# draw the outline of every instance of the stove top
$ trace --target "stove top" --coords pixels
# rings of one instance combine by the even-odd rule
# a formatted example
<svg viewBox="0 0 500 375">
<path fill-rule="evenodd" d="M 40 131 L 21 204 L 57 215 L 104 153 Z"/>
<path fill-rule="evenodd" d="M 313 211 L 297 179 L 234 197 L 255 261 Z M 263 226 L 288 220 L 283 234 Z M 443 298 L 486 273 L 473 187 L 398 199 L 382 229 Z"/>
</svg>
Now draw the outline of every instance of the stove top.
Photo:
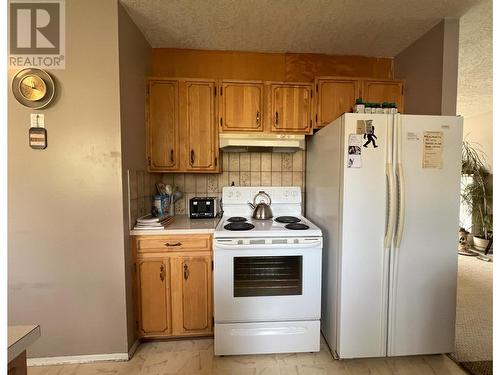
<svg viewBox="0 0 500 375">
<path fill-rule="evenodd" d="M 283 223 L 279 222 L 274 218 L 267 220 L 257 220 L 250 217 L 245 217 L 246 221 L 236 222 L 229 221 L 230 217 L 226 216 L 221 219 L 214 232 L 214 238 L 219 238 L 268 237 L 278 237 L 282 236 L 289 237 L 321 236 L 321 230 L 315 225 L 304 217 L 299 215 L 294 215 L 298 220 L 298 222 L 289 222 Z"/>
<path fill-rule="evenodd" d="M 284 237 L 322 237 L 321 230 L 307 219 L 301 215 L 302 207 L 302 195 L 300 187 L 268 187 L 256 186 L 254 187 L 224 187 L 222 193 L 222 202 L 224 215 L 215 229 L 214 238 L 239 238 Z M 252 218 L 253 211 L 247 202 L 253 202 L 255 195 L 262 191 L 266 192 L 272 198 L 271 207 L 274 217 L 267 220 L 257 220 Z"/>
</svg>

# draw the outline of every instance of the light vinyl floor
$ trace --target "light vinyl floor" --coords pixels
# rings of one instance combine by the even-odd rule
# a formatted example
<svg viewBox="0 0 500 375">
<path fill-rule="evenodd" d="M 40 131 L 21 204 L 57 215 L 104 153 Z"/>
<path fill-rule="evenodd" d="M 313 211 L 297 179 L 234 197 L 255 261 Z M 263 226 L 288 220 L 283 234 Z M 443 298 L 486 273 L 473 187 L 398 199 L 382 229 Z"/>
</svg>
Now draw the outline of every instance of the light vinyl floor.
<svg viewBox="0 0 500 375">
<path fill-rule="evenodd" d="M 424 375 L 428 374 L 451 375 L 461 375 L 466 374 L 454 362 L 444 355 L 348 360 L 334 360 L 331 355 L 325 342 L 322 340 L 320 353 L 312 353 L 259 355 L 215 357 L 213 353 L 213 339 L 201 339 L 199 340 L 162 341 L 148 342 L 141 344 L 133 358 L 127 362 L 102 362 L 90 364 L 28 367 L 28 375 L 87 375 L 91 374 L 110 375 L 129 375 L 134 374 L 145 375 L 184 374 L 203 375 L 201 374 L 224 375 L 354 375 L 360 374 L 381 375 L 391 374 L 404 375 Z"/>
</svg>

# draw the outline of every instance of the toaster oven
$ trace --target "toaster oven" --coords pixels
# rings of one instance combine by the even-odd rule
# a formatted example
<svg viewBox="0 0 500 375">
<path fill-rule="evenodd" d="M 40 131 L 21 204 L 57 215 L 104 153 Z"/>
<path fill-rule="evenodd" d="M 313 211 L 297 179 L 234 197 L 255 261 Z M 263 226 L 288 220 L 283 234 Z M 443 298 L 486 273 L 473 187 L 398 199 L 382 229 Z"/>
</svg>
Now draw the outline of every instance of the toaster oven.
<svg viewBox="0 0 500 375">
<path fill-rule="evenodd" d="M 194 197 L 190 199 L 189 206 L 189 212 L 190 218 L 213 218 L 217 216 L 218 212 L 217 197 Z"/>
</svg>

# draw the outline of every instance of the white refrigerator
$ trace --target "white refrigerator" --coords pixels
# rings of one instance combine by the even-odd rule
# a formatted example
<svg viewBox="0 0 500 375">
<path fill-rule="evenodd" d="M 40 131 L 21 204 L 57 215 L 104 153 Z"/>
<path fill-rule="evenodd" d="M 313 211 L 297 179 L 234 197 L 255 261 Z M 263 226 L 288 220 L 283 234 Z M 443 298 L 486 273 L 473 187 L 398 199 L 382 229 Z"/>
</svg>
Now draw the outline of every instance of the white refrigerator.
<svg viewBox="0 0 500 375">
<path fill-rule="evenodd" d="M 365 114 L 351 114 L 343 115 L 310 138 L 307 143 L 306 192 L 306 216 L 320 227 L 324 235 L 321 329 L 331 349 L 341 358 L 376 357 L 454 352 L 457 268 L 457 249 L 459 216 L 462 128 L 462 117 L 440 116 Z"/>
</svg>

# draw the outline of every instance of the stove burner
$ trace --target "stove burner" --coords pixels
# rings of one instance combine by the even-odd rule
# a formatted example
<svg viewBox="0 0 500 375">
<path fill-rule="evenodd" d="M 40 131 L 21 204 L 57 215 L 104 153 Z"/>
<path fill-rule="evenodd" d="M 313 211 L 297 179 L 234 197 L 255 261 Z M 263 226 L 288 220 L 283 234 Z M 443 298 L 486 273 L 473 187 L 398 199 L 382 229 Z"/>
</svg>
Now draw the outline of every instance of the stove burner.
<svg viewBox="0 0 500 375">
<path fill-rule="evenodd" d="M 235 222 L 224 225 L 224 229 L 226 229 L 232 231 L 241 231 L 250 230 L 254 228 L 255 226 L 252 224 L 245 222 Z"/>
<path fill-rule="evenodd" d="M 227 221 L 232 223 L 235 222 L 246 222 L 247 220 L 246 218 L 242 217 L 231 217 L 227 219 Z"/>
<path fill-rule="evenodd" d="M 285 225 L 285 228 L 293 230 L 305 230 L 309 229 L 309 226 L 301 223 L 292 223 Z"/>
<path fill-rule="evenodd" d="M 276 222 L 283 223 L 295 223 L 300 222 L 300 219 L 296 217 L 290 216 L 280 216 L 275 219 Z"/>
</svg>

